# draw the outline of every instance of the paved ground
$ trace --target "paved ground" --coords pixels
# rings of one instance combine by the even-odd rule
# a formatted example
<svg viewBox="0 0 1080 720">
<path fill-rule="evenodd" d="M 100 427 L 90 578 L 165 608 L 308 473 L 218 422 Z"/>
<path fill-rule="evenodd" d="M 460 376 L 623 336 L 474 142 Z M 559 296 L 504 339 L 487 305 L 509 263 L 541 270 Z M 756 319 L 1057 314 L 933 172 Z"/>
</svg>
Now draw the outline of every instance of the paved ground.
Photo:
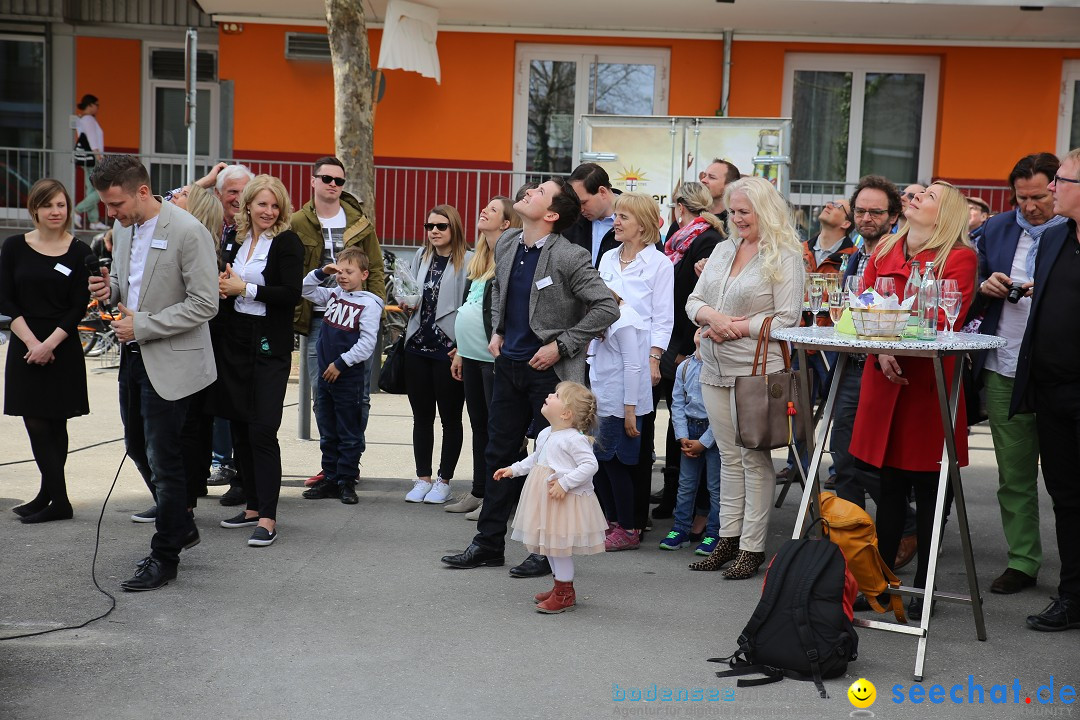
<svg viewBox="0 0 1080 720">
<path fill-rule="evenodd" d="M 105 718 L 588 718 L 620 716 L 836 718 L 851 715 L 845 689 L 861 675 L 876 684 L 880 700 L 870 709 L 879 717 L 1080 717 L 1074 705 L 1040 705 L 1033 694 L 1041 684 L 1079 684 L 1080 632 L 1046 635 L 1024 629 L 1024 616 L 1045 606 L 1057 580 L 1057 561 L 1048 501 L 1044 502 L 1043 537 L 1050 555 L 1036 589 L 1009 598 L 985 593 L 988 641 L 977 642 L 969 609 L 944 605 L 934 620 L 924 686 L 962 684 L 962 704 L 894 704 L 893 686 L 911 687 L 916 641 L 867 629 L 860 632 L 860 656 L 847 677 L 827 682 L 831 699 L 819 700 L 811 685 L 791 681 L 760 688 L 735 689 L 734 680 L 717 680 L 705 658 L 729 652 L 757 602 L 761 581 L 726 582 L 717 574 L 686 571 L 690 551 L 662 552 L 655 547 L 667 525 L 661 522 L 640 551 L 589 557 L 578 562 L 579 609 L 547 617 L 534 613 L 530 596 L 551 580 L 511 580 L 504 569 L 448 570 L 437 559 L 465 547 L 476 526 L 438 507 L 403 503 L 411 468 L 410 415 L 404 397 L 375 396 L 359 506 L 301 499 L 302 479 L 318 467 L 318 444 L 296 439 L 297 407 L 288 407 L 280 435 L 286 478 L 280 513 L 280 540 L 268 549 L 246 547 L 247 531 L 221 529 L 216 522 L 232 513 L 210 497 L 196 510 L 203 543 L 184 554 L 179 581 L 158 592 L 128 596 L 116 584 L 132 574 L 133 563 L 146 554 L 153 526 L 133 524 L 128 515 L 149 506 L 149 494 L 128 462 L 103 517 L 96 576 L 117 597 L 116 612 L 85 629 L 0 643 L 0 719 Z M 71 454 L 67 467 L 76 520 L 25 527 L 6 509 L 33 496 L 38 478 L 20 420 L 0 417 L 0 633 L 0 637 L 81 622 L 108 607 L 89 579 L 96 524 L 106 492 L 123 456 L 116 396 L 115 372 L 90 364 L 91 415 L 70 423 L 71 448 L 107 443 Z M 972 435 L 973 465 L 964 474 L 982 588 L 1004 567 L 1005 557 L 994 491 L 996 483 L 989 433 L 983 425 Z M 637 702 L 612 697 L 655 687 L 732 693 L 731 701 Z M 940 588 L 964 590 L 956 526 L 948 524 Z M 794 496 L 772 517 L 771 551 L 790 534 L 797 503 Z M 991 705 L 991 685 L 1012 683 L 1020 679 L 1020 704 Z M 984 705 L 968 705 L 968 676 L 985 688 Z M 508 561 L 524 558 L 522 546 L 510 543 Z M 469 478 L 470 458 L 465 452 L 457 475 Z M 287 402 L 296 403 L 297 388 L 291 385 Z"/>
</svg>

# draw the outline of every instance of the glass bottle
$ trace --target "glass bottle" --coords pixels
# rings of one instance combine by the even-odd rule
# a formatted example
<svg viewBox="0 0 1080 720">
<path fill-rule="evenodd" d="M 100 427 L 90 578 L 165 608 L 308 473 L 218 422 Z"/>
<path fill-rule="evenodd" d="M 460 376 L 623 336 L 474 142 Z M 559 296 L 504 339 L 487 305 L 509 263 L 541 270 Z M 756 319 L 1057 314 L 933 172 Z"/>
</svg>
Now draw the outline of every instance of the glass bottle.
<svg viewBox="0 0 1080 720">
<path fill-rule="evenodd" d="M 938 312 L 939 290 L 934 271 L 933 262 L 927 262 L 919 293 L 920 317 L 918 336 L 920 340 L 936 340 L 938 332 Z"/>
<path fill-rule="evenodd" d="M 919 293 L 922 282 L 919 271 L 919 262 L 914 260 L 911 264 L 911 271 L 907 282 L 905 286 L 903 298 L 906 303 L 910 298 L 914 298 L 909 307 L 910 315 L 903 334 L 903 338 L 914 339 L 919 336 L 920 308 Z"/>
</svg>

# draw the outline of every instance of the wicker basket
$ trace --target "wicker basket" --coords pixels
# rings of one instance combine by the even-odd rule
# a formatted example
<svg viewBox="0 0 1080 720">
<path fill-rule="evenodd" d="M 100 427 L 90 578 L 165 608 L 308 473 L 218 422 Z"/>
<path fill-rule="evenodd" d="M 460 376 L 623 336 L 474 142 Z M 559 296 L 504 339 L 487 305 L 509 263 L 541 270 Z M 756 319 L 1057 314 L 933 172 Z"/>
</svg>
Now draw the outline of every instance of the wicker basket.
<svg viewBox="0 0 1080 720">
<path fill-rule="evenodd" d="M 889 341 L 901 340 L 911 314 L 908 310 L 864 308 L 851 308 L 851 314 L 857 337 L 864 340 Z"/>
</svg>

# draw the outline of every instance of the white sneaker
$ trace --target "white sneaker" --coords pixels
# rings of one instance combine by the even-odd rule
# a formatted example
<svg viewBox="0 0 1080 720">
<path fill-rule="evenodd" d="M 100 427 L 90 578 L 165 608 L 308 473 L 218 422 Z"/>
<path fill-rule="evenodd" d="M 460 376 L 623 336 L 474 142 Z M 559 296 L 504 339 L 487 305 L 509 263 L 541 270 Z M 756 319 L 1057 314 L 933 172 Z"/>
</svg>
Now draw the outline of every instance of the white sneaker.
<svg viewBox="0 0 1080 720">
<path fill-rule="evenodd" d="M 430 490 L 423 499 L 423 502 L 427 504 L 442 504 L 451 498 L 451 492 L 449 483 L 445 482 L 439 477 Z"/>
<path fill-rule="evenodd" d="M 419 503 L 423 502 L 425 498 L 433 486 L 433 483 L 418 479 L 414 481 L 414 487 L 405 497 L 406 502 Z"/>
<path fill-rule="evenodd" d="M 89 229 L 95 231 L 107 231 L 109 228 L 109 226 L 101 222 L 94 222 L 89 225 Z"/>
</svg>

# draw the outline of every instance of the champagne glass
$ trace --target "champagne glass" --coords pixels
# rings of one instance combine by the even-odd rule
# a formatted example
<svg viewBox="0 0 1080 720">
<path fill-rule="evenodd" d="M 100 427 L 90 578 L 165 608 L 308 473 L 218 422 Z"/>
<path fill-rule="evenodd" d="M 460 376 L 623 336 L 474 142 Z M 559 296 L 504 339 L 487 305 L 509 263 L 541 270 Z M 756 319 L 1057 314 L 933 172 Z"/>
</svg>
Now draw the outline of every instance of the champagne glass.
<svg viewBox="0 0 1080 720">
<path fill-rule="evenodd" d="M 839 293 L 833 296 L 830 296 L 829 303 L 829 312 L 830 318 L 834 326 L 840 321 L 846 304 L 844 299 Z"/>
<path fill-rule="evenodd" d="M 955 279 L 944 279 L 939 282 L 939 307 L 944 311 L 948 325 L 947 336 L 951 338 L 955 336 L 954 329 L 954 325 L 959 314 L 962 301 L 962 295 Z"/>
<path fill-rule="evenodd" d="M 856 274 L 851 276 L 846 279 L 845 286 L 848 295 L 856 297 L 860 296 L 865 290 L 865 283 L 862 277 Z"/>
<path fill-rule="evenodd" d="M 891 277 L 878 277 L 875 282 L 875 291 L 884 299 L 888 299 L 895 296 L 895 280 Z"/>
<path fill-rule="evenodd" d="M 831 303 L 834 296 L 839 294 L 840 290 L 840 275 L 833 273 L 827 275 L 825 280 L 827 296 L 828 301 Z"/>
<path fill-rule="evenodd" d="M 810 310 L 815 319 L 822 308 L 822 301 L 823 297 L 824 283 L 820 283 L 813 281 L 809 289 Z M 816 328 L 816 321 L 814 325 Z"/>
</svg>

